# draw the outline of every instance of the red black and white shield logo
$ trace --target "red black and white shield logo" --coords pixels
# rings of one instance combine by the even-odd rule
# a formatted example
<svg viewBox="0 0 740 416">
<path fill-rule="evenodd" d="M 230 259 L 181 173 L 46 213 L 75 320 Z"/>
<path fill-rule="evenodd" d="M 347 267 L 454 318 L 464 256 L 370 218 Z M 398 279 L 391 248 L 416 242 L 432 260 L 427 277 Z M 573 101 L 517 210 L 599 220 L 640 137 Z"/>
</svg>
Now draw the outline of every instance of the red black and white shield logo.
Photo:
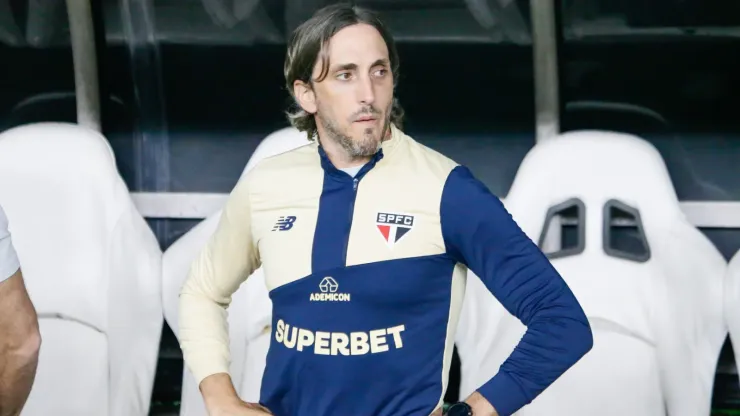
<svg viewBox="0 0 740 416">
<path fill-rule="evenodd" d="M 390 248 L 392 248 L 414 227 L 414 216 L 401 214 L 378 212 L 376 219 L 376 226 L 382 236 Z"/>
</svg>

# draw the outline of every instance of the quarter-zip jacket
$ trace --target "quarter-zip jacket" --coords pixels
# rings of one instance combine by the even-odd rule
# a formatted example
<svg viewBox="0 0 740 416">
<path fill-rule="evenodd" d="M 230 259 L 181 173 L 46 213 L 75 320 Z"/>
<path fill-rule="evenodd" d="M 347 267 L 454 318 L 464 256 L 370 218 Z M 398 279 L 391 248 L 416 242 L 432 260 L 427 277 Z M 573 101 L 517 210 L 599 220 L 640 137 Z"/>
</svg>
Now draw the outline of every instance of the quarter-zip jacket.
<svg viewBox="0 0 740 416">
<path fill-rule="evenodd" d="M 592 343 L 589 324 L 576 298 L 537 246 L 522 232 L 502 204 L 468 169 L 415 141 L 393 126 L 392 136 L 354 178 L 333 166 L 317 142 L 262 161 L 236 185 L 226 204 L 218 228 L 194 264 L 181 293 L 180 341 L 186 363 L 199 383 L 210 374 L 228 373 L 229 359 L 226 311 L 232 294 L 255 269 L 262 266 L 273 306 L 271 342 L 262 383 L 260 402 L 278 416 L 327 416 L 332 415 L 427 416 L 443 403 L 459 313 L 463 301 L 467 268 L 471 269 L 506 308 L 529 328 L 521 341 L 495 375 L 478 389 L 502 415 L 509 415 L 528 403 L 588 351 Z"/>
</svg>

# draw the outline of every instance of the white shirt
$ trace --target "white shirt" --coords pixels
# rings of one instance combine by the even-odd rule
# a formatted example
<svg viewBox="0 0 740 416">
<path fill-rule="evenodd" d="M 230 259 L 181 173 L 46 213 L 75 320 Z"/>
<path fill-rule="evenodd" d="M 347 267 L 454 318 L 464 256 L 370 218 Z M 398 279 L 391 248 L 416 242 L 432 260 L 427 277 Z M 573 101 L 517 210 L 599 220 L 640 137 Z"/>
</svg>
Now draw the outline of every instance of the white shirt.
<svg viewBox="0 0 740 416">
<path fill-rule="evenodd" d="M 4 211 L 0 205 L 0 282 L 5 280 L 12 276 L 18 270 L 20 266 L 18 258 L 12 243 L 10 234 L 8 230 L 8 221 Z"/>
<path fill-rule="evenodd" d="M 361 166 L 357 166 L 348 168 L 343 168 L 339 170 L 341 170 L 353 177 L 354 177 L 357 175 L 364 165 L 359 165 Z"/>
</svg>

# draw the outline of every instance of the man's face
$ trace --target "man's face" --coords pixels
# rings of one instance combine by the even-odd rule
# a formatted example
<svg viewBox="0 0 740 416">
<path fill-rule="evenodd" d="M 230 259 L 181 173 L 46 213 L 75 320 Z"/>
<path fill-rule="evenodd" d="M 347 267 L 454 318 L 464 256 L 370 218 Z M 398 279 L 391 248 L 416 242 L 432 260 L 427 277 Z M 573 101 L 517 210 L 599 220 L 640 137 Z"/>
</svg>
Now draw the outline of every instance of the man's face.
<svg viewBox="0 0 740 416">
<path fill-rule="evenodd" d="M 326 77 L 320 82 L 314 82 L 312 109 L 304 107 L 307 111 L 316 113 L 317 126 L 320 136 L 336 142 L 353 158 L 370 156 L 376 153 L 389 126 L 390 114 L 393 98 L 393 75 L 390 68 L 389 53 L 383 38 L 375 28 L 366 24 L 357 24 L 343 29 L 335 34 L 328 44 L 329 70 Z M 314 78 L 320 77 L 323 67 L 320 58 L 314 69 Z"/>
</svg>

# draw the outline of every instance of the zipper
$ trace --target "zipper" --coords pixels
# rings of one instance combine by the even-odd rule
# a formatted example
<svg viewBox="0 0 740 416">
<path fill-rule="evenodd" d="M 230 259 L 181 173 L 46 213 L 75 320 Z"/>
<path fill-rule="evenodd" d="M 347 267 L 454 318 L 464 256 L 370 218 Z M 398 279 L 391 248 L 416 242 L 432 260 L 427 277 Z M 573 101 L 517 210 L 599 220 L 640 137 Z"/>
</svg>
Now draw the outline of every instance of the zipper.
<svg viewBox="0 0 740 416">
<path fill-rule="evenodd" d="M 351 201 L 349 205 L 349 209 L 348 224 L 346 234 L 344 238 L 345 241 L 344 248 L 343 258 L 346 266 L 348 247 L 351 230 L 353 221 L 353 216 L 356 197 L 359 180 L 355 177 L 353 180 L 353 196 Z"/>
</svg>

